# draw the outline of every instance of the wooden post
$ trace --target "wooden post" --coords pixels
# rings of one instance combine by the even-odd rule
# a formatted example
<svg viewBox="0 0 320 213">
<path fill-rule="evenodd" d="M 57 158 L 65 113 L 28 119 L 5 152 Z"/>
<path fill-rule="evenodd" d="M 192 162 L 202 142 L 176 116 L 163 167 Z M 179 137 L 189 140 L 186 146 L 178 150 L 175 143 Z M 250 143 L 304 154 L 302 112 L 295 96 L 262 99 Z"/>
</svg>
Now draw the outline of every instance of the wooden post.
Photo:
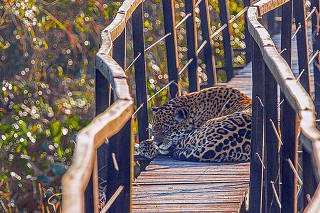
<svg viewBox="0 0 320 213">
<path fill-rule="evenodd" d="M 207 43 L 205 47 L 204 48 L 204 62 L 206 66 L 207 83 L 207 87 L 210 87 L 216 85 L 217 81 L 215 62 L 215 60 L 212 52 L 213 46 L 210 37 L 210 19 L 208 5 L 208 0 L 202 0 L 199 5 L 200 15 L 201 24 L 202 36 L 202 40 L 203 42 L 207 41 Z"/>
<path fill-rule="evenodd" d="M 280 142 L 278 141 L 276 133 L 273 128 L 272 121 L 276 127 L 278 119 L 277 102 L 277 84 L 269 69 L 266 66 L 265 71 L 265 116 L 266 120 L 265 135 L 265 148 L 266 176 L 265 183 L 266 199 L 266 207 L 265 205 L 266 212 L 280 212 L 280 208 L 275 198 L 275 193 L 272 186 L 272 181 L 276 190 L 277 196 L 279 196 L 279 183 L 280 179 L 279 166 L 279 153 L 278 151 Z"/>
<path fill-rule="evenodd" d="M 148 126 L 148 121 L 147 98 L 146 78 L 145 63 L 144 44 L 143 23 L 144 25 L 143 16 L 143 3 L 137 7 L 132 16 L 132 21 L 133 31 L 132 29 L 133 40 L 134 58 L 141 54 L 137 59 L 134 65 L 135 71 L 136 93 L 136 100 L 137 108 L 144 104 L 140 110 L 137 113 L 139 132 L 139 140 L 145 140 L 149 137 L 147 132 Z"/>
<path fill-rule="evenodd" d="M 107 179 L 107 189 L 106 193 L 107 201 L 109 200 L 118 188 L 119 186 L 123 185 L 124 188 L 110 208 L 108 212 L 130 212 L 131 194 L 131 185 L 132 165 L 132 149 L 130 133 L 131 129 L 131 119 L 126 124 L 116 135 L 109 139 L 108 143 L 109 151 L 107 155 L 109 164 L 106 168 L 108 172 Z M 124 68 L 126 63 L 125 58 L 126 60 L 126 33 L 125 31 L 115 40 L 113 48 L 113 57 L 122 68 Z"/>
<path fill-rule="evenodd" d="M 124 190 L 119 196 L 117 204 L 115 209 L 119 212 L 131 212 L 131 193 L 132 185 L 131 178 L 133 174 L 133 144 L 131 144 L 131 118 L 126 124 L 114 137 L 110 139 L 110 144 L 115 143 L 117 146 L 117 154 L 116 158 L 118 162 L 119 170 L 119 185 L 124 185 Z M 114 41 L 113 57 L 117 62 L 123 69 L 126 67 L 126 30 Z"/>
<path fill-rule="evenodd" d="M 305 0 L 294 0 L 293 2 L 295 18 L 297 29 L 301 24 L 301 28 L 297 34 L 297 49 L 298 55 L 299 73 L 303 72 L 300 78 L 300 82 L 307 92 L 311 95 L 310 82 L 310 75 L 309 56 L 308 40 L 306 27 L 306 23 L 305 16 L 306 18 L 305 4 Z M 303 148 L 302 160 L 303 164 L 303 178 L 304 206 L 307 206 L 308 203 L 307 196 L 312 196 L 315 190 L 316 185 L 313 175 L 309 175 L 313 168 L 312 163 L 312 158 L 310 154 Z"/>
<path fill-rule="evenodd" d="M 296 27 L 298 28 L 300 24 L 302 28 L 298 31 L 296 36 L 297 44 L 298 61 L 299 67 L 299 75 L 303 70 L 303 73 L 300 78 L 300 80 L 299 80 L 307 92 L 310 94 L 311 89 L 310 88 L 310 71 L 308 51 L 309 51 L 308 44 L 308 40 L 306 27 L 306 23 L 305 16 L 306 18 L 305 4 L 305 0 L 293 0 Z"/>
<path fill-rule="evenodd" d="M 200 89 L 199 84 L 199 80 L 197 72 L 197 57 L 196 53 L 197 47 L 197 31 L 195 21 L 195 12 L 194 8 L 195 4 L 195 0 L 185 0 L 185 13 L 187 14 L 191 14 L 191 15 L 186 21 L 186 28 L 187 48 L 187 56 L 188 60 L 193 60 L 188 66 L 188 72 L 189 88 L 189 92 L 192 92 L 197 91 Z"/>
<path fill-rule="evenodd" d="M 112 56 L 115 61 L 124 69 L 125 68 L 126 60 L 126 29 L 124 29 L 124 30 L 121 34 L 113 43 L 113 54 Z"/>
<path fill-rule="evenodd" d="M 318 49 L 320 52 L 320 27 L 318 22 L 317 21 L 317 16 L 320 12 L 320 4 L 319 0 L 312 0 L 311 3 L 311 8 L 315 8 L 318 10 L 312 16 L 312 25 L 313 45 L 313 50 L 314 54 Z M 320 66 L 319 68 L 320 62 L 320 53 L 319 53 L 312 63 L 313 65 L 314 76 L 315 100 L 315 106 L 318 120 L 320 117 Z"/>
<path fill-rule="evenodd" d="M 113 102 L 113 95 L 109 93 L 112 92 L 111 85 L 102 73 L 97 69 L 95 71 L 95 116 L 96 116 L 105 111 Z M 100 170 L 99 177 L 103 179 L 103 180 L 107 180 L 108 176 L 107 170 L 108 160 L 108 155 L 109 151 L 106 143 L 100 146 L 97 150 L 97 164 L 98 168 L 106 168 Z M 95 207 L 94 204 L 93 179 L 92 175 L 89 182 L 85 194 L 85 208 L 86 212 L 94 212 Z"/>
<path fill-rule="evenodd" d="M 132 144 L 131 137 L 131 118 L 119 133 L 118 132 L 119 138 L 118 147 L 119 153 L 118 151 L 119 167 L 120 171 L 119 172 L 119 179 L 120 185 L 124 185 L 124 189 L 122 193 L 121 192 L 122 197 L 120 198 L 119 199 L 120 203 L 119 204 L 119 208 L 121 205 L 121 211 L 118 212 L 131 212 L 132 188 L 132 182 L 134 173 L 133 170 L 133 160 L 134 156 L 133 153 L 133 149 L 134 145 Z"/>
<path fill-rule="evenodd" d="M 281 199 L 282 207 L 285 211 L 292 212 L 297 212 L 297 179 L 292 170 L 288 160 L 289 158 L 297 170 L 297 160 L 298 142 L 296 136 L 296 114 L 282 93 L 280 100 L 283 101 L 281 105 L 281 121 L 280 121 L 283 145 L 282 150 L 282 163 L 281 167 L 282 171 L 282 178 Z M 281 38 L 281 50 L 284 50 L 282 55 L 291 68 L 291 39 L 290 39 L 292 32 L 292 20 L 293 16 L 292 11 L 292 0 L 282 6 Z"/>
<path fill-rule="evenodd" d="M 230 34 L 229 17 L 229 11 L 228 7 L 227 2 L 226 0 L 219 0 L 219 4 L 220 12 L 219 14 L 221 22 L 221 25 L 227 25 L 226 29 L 223 30 L 222 33 L 224 49 L 224 65 L 227 77 L 227 81 L 230 81 L 233 77 L 234 76 L 233 69 L 233 57 L 231 44 L 230 39 Z"/>
<path fill-rule="evenodd" d="M 246 56 L 245 54 L 246 63 L 247 65 L 250 61 L 251 63 L 252 52 L 251 54 L 252 49 L 252 45 L 251 38 L 248 28 L 248 21 L 246 17 L 245 20 L 245 33 L 244 31 L 245 37 L 245 43 L 246 47 L 245 52 Z M 251 4 L 251 0 L 244 0 L 244 7 L 252 5 Z M 245 17 L 247 13 L 246 11 L 245 15 Z"/>
<path fill-rule="evenodd" d="M 252 40 L 254 42 L 253 46 L 252 69 L 252 79 L 253 83 L 252 92 L 253 101 L 252 110 L 252 128 L 251 151 L 250 176 L 250 184 L 249 207 L 249 212 L 261 212 L 264 208 L 263 188 L 264 182 L 264 171 L 265 173 L 264 164 L 264 129 L 266 124 L 265 121 L 265 111 L 264 107 L 265 97 L 265 86 L 264 88 L 265 80 L 265 65 L 258 45 Z"/>
<path fill-rule="evenodd" d="M 101 113 L 107 109 L 109 105 L 109 87 L 110 85 L 108 81 L 98 69 L 96 69 L 95 72 L 95 101 L 96 99 L 95 115 L 97 115 Z M 92 175 L 87 186 L 85 193 L 85 211 L 88 212 L 94 212 L 94 208 L 93 184 Z M 107 144 L 102 144 L 97 151 L 98 167 L 98 168 L 102 168 L 104 166 L 108 165 L 108 148 Z M 100 174 L 99 176 L 103 179 L 107 180 L 107 169 L 102 169 Z"/>
<path fill-rule="evenodd" d="M 169 81 L 173 81 L 177 83 L 175 84 L 171 84 L 169 88 L 169 91 L 171 98 L 177 97 L 176 96 L 178 92 L 178 88 L 177 85 L 179 81 L 178 72 L 178 61 L 177 44 L 175 26 L 175 17 L 174 0 L 164 0 L 163 2 L 162 0 L 163 10 L 164 26 L 165 34 L 171 33 L 171 35 L 165 38 L 166 47 L 167 65 Z"/>
<path fill-rule="evenodd" d="M 109 147 L 108 159 L 109 163 L 107 168 L 108 172 L 107 187 L 107 202 L 118 188 L 120 186 L 124 186 L 124 188 L 112 205 L 109 210 L 109 212 L 116 212 L 120 213 L 125 212 L 130 212 L 131 206 L 131 178 L 133 174 L 132 167 L 133 158 L 132 149 L 133 145 L 131 143 L 130 130 L 131 132 L 131 119 L 126 124 L 117 134 L 110 138 L 108 143 Z"/>
</svg>

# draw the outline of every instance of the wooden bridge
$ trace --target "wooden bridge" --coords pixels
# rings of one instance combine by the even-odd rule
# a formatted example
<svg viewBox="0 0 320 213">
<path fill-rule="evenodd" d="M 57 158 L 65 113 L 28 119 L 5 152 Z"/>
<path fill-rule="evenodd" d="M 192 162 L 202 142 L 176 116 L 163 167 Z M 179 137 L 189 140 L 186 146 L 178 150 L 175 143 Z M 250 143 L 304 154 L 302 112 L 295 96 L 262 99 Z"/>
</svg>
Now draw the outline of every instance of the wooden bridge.
<svg viewBox="0 0 320 213">
<path fill-rule="evenodd" d="M 305 0 L 263 0 L 253 3 L 245 0 L 243 9 L 235 16 L 229 17 L 226 0 L 219 0 L 221 27 L 214 32 L 210 31 L 208 0 L 185 0 L 185 17 L 176 24 L 174 0 L 162 0 L 165 35 L 146 49 L 144 45 L 143 12 L 143 0 L 125 0 L 119 10 L 114 20 L 102 33 L 101 47 L 96 57 L 96 118 L 78 134 L 73 162 L 63 179 L 63 212 L 258 212 L 320 212 L 320 133 L 316 127 L 317 116 L 320 112 L 320 77 L 319 0 L 313 0 L 306 4 Z M 197 72 L 197 59 L 202 56 L 206 66 L 207 84 L 201 87 L 207 87 L 217 85 L 216 69 L 221 69 L 226 72 L 227 80 L 225 84 L 240 89 L 253 98 L 253 127 L 250 163 L 221 164 L 213 163 L 193 163 L 173 160 L 167 157 L 160 157 L 150 162 L 141 161 L 135 162 L 131 129 L 131 121 L 138 119 L 139 140 L 148 139 L 149 121 L 147 104 L 156 94 L 148 98 L 146 90 L 145 52 L 160 44 L 163 39 L 166 46 L 168 82 L 161 90 L 168 88 L 171 98 L 180 93 L 180 75 L 187 70 L 189 84 L 188 91 L 197 91 L 200 87 Z M 247 66 L 242 69 L 233 66 L 232 58 L 233 52 L 230 41 L 230 24 L 242 15 L 246 15 L 245 31 L 247 48 L 245 49 Z M 186 22 L 187 50 L 187 63 L 183 66 L 179 66 L 176 28 Z M 211 42 L 220 32 L 223 36 L 224 44 L 224 67 L 216 67 Z M 134 55 L 133 62 L 126 66 L 126 26 L 130 19 L 134 28 L 132 32 Z M 134 65 L 136 90 L 135 104 L 131 95 L 124 70 Z M 202 44 L 198 46 L 195 11 L 196 7 L 200 12 Z M 134 175 L 134 162 L 139 164 L 142 169 L 146 167 L 136 179 Z M 271 40 L 270 32 L 276 32 L 277 27 L 280 31 Z M 274 20 L 281 20 L 281 27 L 276 25 Z"/>
</svg>

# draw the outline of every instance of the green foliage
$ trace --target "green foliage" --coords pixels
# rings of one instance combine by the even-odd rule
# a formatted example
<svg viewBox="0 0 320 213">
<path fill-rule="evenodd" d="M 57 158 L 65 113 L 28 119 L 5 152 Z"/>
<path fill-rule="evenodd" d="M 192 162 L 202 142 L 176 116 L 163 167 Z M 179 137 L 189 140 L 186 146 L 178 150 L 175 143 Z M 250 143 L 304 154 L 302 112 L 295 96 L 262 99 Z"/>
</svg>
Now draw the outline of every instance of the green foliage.
<svg viewBox="0 0 320 213">
<path fill-rule="evenodd" d="M 5 0 L 0 6 L 0 12 L 1 16 L 0 25 L 1 32 L 0 39 L 0 48 L 3 52 L 0 62 L 0 70 L 11 70 L 6 74 L 2 74 L 7 78 L 11 77 L 20 70 L 24 68 L 30 68 L 30 71 L 39 73 L 48 72 L 58 67 L 62 68 L 64 72 L 78 74 L 93 71 L 94 58 L 97 51 L 100 39 L 100 32 L 110 20 L 115 13 L 120 4 L 118 1 L 114 1 L 106 3 L 99 1 L 63 0 L 65 1 L 21 0 L 14 1 L 10 0 Z M 15 60 L 20 57 L 23 60 Z"/>
<path fill-rule="evenodd" d="M 60 192 L 60 180 L 67 167 L 71 163 L 76 133 L 87 124 L 93 118 L 93 78 L 89 75 L 93 71 L 95 54 L 98 50 L 101 30 L 107 25 L 120 5 L 118 1 L 104 3 L 100 1 L 75 1 L 71 0 L 55 1 L 31 0 L 5 0 L 0 3 L 0 12 L 1 16 L 0 25 L 1 32 L 0 37 L 0 200 L 5 196 L 5 206 L 32 211 L 38 208 L 48 191 L 52 192 L 51 195 Z M 37 183 L 41 184 L 41 189 L 37 188 Z"/>
<path fill-rule="evenodd" d="M 88 79 L 78 79 L 74 80 L 67 77 L 59 78 L 61 87 L 52 89 L 48 84 L 41 81 L 37 82 L 28 82 L 19 76 L 17 76 L 11 81 L 4 81 L 0 86 L 0 109 L 1 113 L 6 115 L 1 117 L 0 124 L 0 165 L 1 171 L 0 182 L 7 181 L 9 177 L 11 184 L 18 187 L 16 193 L 27 193 L 32 185 L 34 181 L 41 183 L 44 188 L 49 187 L 56 187 L 58 190 L 60 186 L 60 179 L 70 164 L 74 146 L 76 133 L 88 123 L 92 118 L 92 114 L 94 101 L 92 96 L 94 85 L 92 80 Z M 80 82 L 83 80 L 87 82 L 85 86 Z M 67 91 L 65 94 L 61 91 Z"/>
</svg>

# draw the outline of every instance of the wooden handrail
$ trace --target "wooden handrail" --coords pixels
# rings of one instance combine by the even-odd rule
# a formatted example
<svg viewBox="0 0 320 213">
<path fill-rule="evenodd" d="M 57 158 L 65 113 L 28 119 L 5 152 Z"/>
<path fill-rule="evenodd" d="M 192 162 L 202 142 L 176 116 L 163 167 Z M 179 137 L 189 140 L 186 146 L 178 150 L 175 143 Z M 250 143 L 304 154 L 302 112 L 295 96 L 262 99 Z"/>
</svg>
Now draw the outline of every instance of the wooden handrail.
<svg viewBox="0 0 320 213">
<path fill-rule="evenodd" d="M 258 20 L 261 15 L 265 14 L 274 9 L 279 7 L 289 1 L 285 0 L 263 0 L 256 3 L 248 9 L 247 15 L 249 32 L 254 39 L 261 52 L 263 59 L 287 100 L 298 115 L 300 120 L 299 127 L 301 130 L 301 134 L 300 139 L 306 151 L 313 156 L 314 162 L 314 172 L 317 176 L 317 180 L 319 183 L 320 171 L 320 133 L 316 126 L 315 107 L 311 98 L 304 88 L 294 76 L 290 67 L 285 60 L 279 53 L 268 32 Z M 306 206 L 305 212 L 315 212 L 320 209 L 320 187 L 319 184 L 311 202 Z"/>
<path fill-rule="evenodd" d="M 96 159 L 96 150 L 104 143 L 106 139 L 111 137 L 121 130 L 133 113 L 133 100 L 129 92 L 129 88 L 124 70 L 112 57 L 112 52 L 113 42 L 125 29 L 126 23 L 136 8 L 141 4 L 142 0 L 126 0 L 122 5 L 113 21 L 101 34 L 102 39 L 100 48 L 96 58 L 96 67 L 110 83 L 113 90 L 115 101 L 106 111 L 94 118 L 90 124 L 79 132 L 77 136 L 77 141 L 71 166 L 63 177 L 62 181 L 63 193 L 63 204 L 62 206 L 63 212 L 84 212 L 85 205 L 84 200 L 84 192 L 88 183 L 93 170 Z M 98 206 L 97 195 L 95 192 L 94 203 Z M 95 212 L 98 211 L 96 206 Z M 94 184 L 97 189 L 97 184 Z"/>
<path fill-rule="evenodd" d="M 256 7 L 257 7 L 259 14 L 257 15 L 261 16 L 277 8 L 278 8 L 284 4 L 290 1 L 288 0 L 260 0 L 253 5 Z"/>
<path fill-rule="evenodd" d="M 113 182 L 107 185 L 106 196 L 109 201 L 103 209 L 109 208 L 120 211 L 130 211 L 130 187 L 132 178 L 131 163 L 134 159 L 128 159 L 133 156 L 130 141 L 119 139 L 119 134 L 128 140 L 130 132 L 130 120 L 133 114 L 133 100 L 130 94 L 125 71 L 125 51 L 126 25 L 130 17 L 137 27 L 133 33 L 133 44 L 135 55 L 134 63 L 135 71 L 145 84 L 144 72 L 140 72 L 145 62 L 143 54 L 146 50 L 142 44 L 144 43 L 143 34 L 143 0 L 124 0 L 114 19 L 101 33 L 101 46 L 96 56 L 96 112 L 100 114 L 95 117 L 90 124 L 78 133 L 72 164 L 62 179 L 63 193 L 63 202 L 62 206 L 63 212 L 83 212 L 89 209 L 99 212 L 98 187 L 98 171 L 101 165 L 108 169 L 108 175 L 100 173 L 99 178 L 106 179 L 108 183 Z M 179 81 L 176 32 L 174 28 L 175 24 L 174 0 L 163 0 L 163 5 L 165 36 L 167 64 L 171 97 L 175 97 L 178 90 L 176 86 Z M 208 0 L 198 1 L 200 10 L 206 15 L 201 15 L 201 26 L 205 42 L 203 46 L 208 82 L 208 86 L 213 86 L 216 82 L 215 64 L 212 53 L 209 29 Z M 108 163 L 109 153 L 114 157 L 114 162 L 118 165 L 116 173 Z M 146 127 L 147 122 L 140 126 L 142 118 L 138 116 L 139 124 L 139 138 L 143 139 L 140 134 Z M 136 91 L 137 97 L 144 95 L 139 104 L 147 102 L 146 93 Z M 189 80 L 189 83 L 197 84 L 196 76 Z M 119 151 L 121 145 L 125 147 L 126 152 Z M 143 115 L 145 122 L 147 112 L 144 104 L 145 111 Z M 119 186 L 123 186 L 117 193 L 113 193 Z M 195 64 L 197 54 L 191 58 Z M 103 154 L 105 159 L 98 160 Z M 127 204 L 121 203 L 123 198 Z M 105 144 L 106 140 L 110 143 Z M 112 205 L 108 205 L 114 201 Z"/>
</svg>

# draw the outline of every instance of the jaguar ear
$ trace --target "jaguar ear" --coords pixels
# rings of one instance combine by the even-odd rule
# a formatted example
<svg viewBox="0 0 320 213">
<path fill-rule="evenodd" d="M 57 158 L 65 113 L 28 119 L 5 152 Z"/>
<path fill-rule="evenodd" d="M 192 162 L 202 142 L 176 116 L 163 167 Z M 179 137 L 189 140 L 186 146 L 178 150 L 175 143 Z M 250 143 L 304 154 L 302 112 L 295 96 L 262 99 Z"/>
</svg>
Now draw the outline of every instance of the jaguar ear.
<svg viewBox="0 0 320 213">
<path fill-rule="evenodd" d="M 187 119 L 188 115 L 188 113 L 186 109 L 184 108 L 178 108 L 175 112 L 175 120 L 178 122 L 180 122 L 186 119 Z"/>
</svg>

